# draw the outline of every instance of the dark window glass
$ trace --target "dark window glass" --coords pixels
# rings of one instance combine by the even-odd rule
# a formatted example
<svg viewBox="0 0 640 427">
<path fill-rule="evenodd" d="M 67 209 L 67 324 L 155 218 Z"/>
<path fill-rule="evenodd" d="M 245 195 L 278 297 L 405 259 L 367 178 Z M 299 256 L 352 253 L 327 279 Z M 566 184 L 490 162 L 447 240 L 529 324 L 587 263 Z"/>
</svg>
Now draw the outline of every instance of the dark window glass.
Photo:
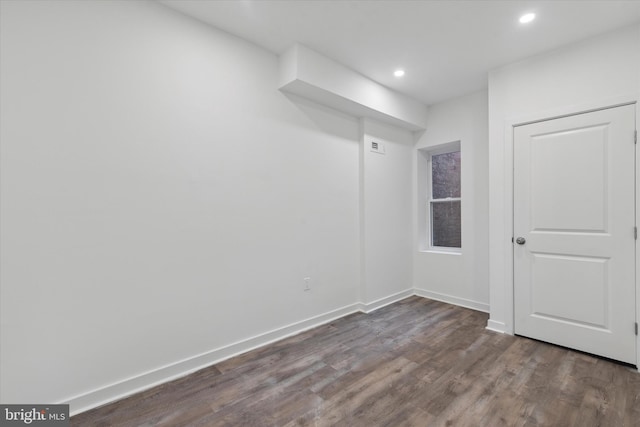
<svg viewBox="0 0 640 427">
<path fill-rule="evenodd" d="M 432 245 L 439 247 L 461 248 L 461 201 L 452 201 L 450 202 L 431 202 L 431 208 L 432 230 Z"/>
<path fill-rule="evenodd" d="M 461 197 L 460 151 L 442 154 L 432 156 L 432 199 L 453 198 L 457 198 Z"/>
</svg>

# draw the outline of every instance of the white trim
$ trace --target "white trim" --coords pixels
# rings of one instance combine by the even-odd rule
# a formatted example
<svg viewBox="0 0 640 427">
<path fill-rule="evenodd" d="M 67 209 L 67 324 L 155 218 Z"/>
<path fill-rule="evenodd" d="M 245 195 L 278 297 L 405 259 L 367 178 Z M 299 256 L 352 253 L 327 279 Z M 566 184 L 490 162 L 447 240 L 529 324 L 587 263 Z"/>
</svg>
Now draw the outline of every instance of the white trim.
<svg viewBox="0 0 640 427">
<path fill-rule="evenodd" d="M 70 404 L 70 415 L 72 416 L 135 394 L 159 385 L 190 374 L 196 371 L 216 364 L 222 361 L 322 325 L 357 312 L 369 313 L 414 295 L 484 312 L 488 312 L 489 305 L 461 298 L 420 289 L 408 289 L 368 303 L 359 302 L 298 322 L 216 349 L 137 375 L 128 378 L 66 399 L 59 403 Z M 487 329 L 503 331 L 487 327 Z"/>
<path fill-rule="evenodd" d="M 412 289 L 408 289 L 386 297 L 384 297 L 369 303 L 360 303 L 360 307 L 361 311 L 368 314 L 383 307 L 394 303 L 404 299 L 411 296 L 415 295 L 414 290 Z"/>
<path fill-rule="evenodd" d="M 213 365 L 227 359 L 272 343 L 354 313 L 362 311 L 362 303 L 356 303 L 298 322 L 293 323 L 256 336 L 173 363 L 138 375 L 65 399 L 59 403 L 70 404 L 70 416 L 86 411 L 143 391 L 172 380 L 185 376 L 196 371 Z M 380 307 L 370 308 L 371 311 Z"/>
<path fill-rule="evenodd" d="M 487 313 L 489 312 L 489 304 L 484 303 L 462 298 L 457 297 L 450 295 L 427 290 L 415 288 L 414 291 L 415 295 L 422 297 L 455 305 Z"/>
<path fill-rule="evenodd" d="M 436 144 L 418 148 L 418 150 L 429 154 L 430 155 L 437 155 L 454 152 L 461 151 L 461 139 L 456 140 L 440 144 Z"/>
<path fill-rule="evenodd" d="M 487 325 L 485 329 L 495 332 L 504 334 L 506 330 L 506 326 L 503 322 L 499 322 L 492 320 L 488 319 Z"/>
<path fill-rule="evenodd" d="M 575 115 L 637 103 L 639 94 L 629 93 L 628 94 L 606 98 L 589 102 L 568 105 L 556 108 L 547 109 L 534 113 L 515 115 L 507 117 L 506 123 L 515 126 L 530 124 Z"/>
<path fill-rule="evenodd" d="M 638 146 L 636 140 L 635 161 L 636 169 L 635 173 L 636 205 L 635 218 L 636 226 L 640 225 L 640 187 L 639 183 L 640 175 L 640 157 L 638 154 Z M 636 246 L 635 250 L 636 254 L 635 272 L 636 294 L 636 323 L 640 323 L 640 252 L 638 246 L 638 240 L 636 240 Z M 635 106 L 636 116 L 635 129 L 637 134 L 640 127 L 640 93 L 638 93 L 636 107 Z M 636 335 L 636 366 L 639 373 L 640 371 L 640 336 Z"/>
<path fill-rule="evenodd" d="M 448 248 L 435 247 L 437 248 L 426 250 L 421 250 L 417 252 L 422 253 L 429 253 L 433 254 L 450 255 L 454 255 L 461 256 L 462 252 L 458 250 L 457 251 L 449 250 L 444 250 Z"/>
<path fill-rule="evenodd" d="M 448 198 L 434 199 L 430 199 L 430 202 L 433 203 L 448 203 L 463 200 L 459 197 L 446 197 Z"/>
<path fill-rule="evenodd" d="M 504 289 L 506 306 L 504 322 L 494 322 L 504 324 L 504 333 L 512 335 L 515 333 L 514 316 L 514 270 L 513 266 L 514 254 L 514 246 L 511 239 L 514 238 L 514 177 L 514 133 L 515 123 L 510 123 L 505 126 L 505 134 L 504 138 L 505 142 L 505 171 L 504 175 L 505 189 L 506 196 L 504 206 L 505 243 L 507 246 L 505 253 L 505 278 L 506 284 Z"/>
</svg>

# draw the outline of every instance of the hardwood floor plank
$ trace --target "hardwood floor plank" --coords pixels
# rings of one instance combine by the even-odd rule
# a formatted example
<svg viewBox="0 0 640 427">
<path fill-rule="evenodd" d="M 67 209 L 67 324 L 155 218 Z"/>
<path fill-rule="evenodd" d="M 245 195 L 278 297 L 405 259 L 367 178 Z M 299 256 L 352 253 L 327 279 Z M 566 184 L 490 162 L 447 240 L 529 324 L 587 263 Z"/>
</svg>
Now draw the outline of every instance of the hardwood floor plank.
<svg viewBox="0 0 640 427">
<path fill-rule="evenodd" d="M 415 369 L 417 365 L 407 359 L 400 357 L 383 364 L 376 369 L 352 384 L 325 400 L 325 406 L 322 411 L 318 425 L 335 425 L 346 419 L 349 422 L 354 423 L 376 405 L 378 394 L 392 387 L 393 382 Z"/>
<path fill-rule="evenodd" d="M 360 426 L 481 427 L 485 426 L 640 427 L 640 374 L 634 369 L 616 363 L 529 339 L 494 333 L 486 330 L 487 314 L 418 297 L 410 297 L 369 314 L 354 314 L 219 363 L 190 375 L 102 407 L 71 417 L 72 426 L 288 426 Z"/>
</svg>

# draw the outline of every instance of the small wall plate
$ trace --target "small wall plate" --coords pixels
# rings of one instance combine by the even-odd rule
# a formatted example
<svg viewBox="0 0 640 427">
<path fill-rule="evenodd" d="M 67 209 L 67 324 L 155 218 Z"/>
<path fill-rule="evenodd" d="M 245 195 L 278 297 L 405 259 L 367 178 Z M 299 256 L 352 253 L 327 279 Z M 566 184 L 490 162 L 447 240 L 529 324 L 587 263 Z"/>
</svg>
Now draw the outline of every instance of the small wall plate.
<svg viewBox="0 0 640 427">
<path fill-rule="evenodd" d="M 385 150 L 384 143 L 375 141 L 370 141 L 370 151 L 375 152 L 381 154 L 385 154 Z"/>
</svg>

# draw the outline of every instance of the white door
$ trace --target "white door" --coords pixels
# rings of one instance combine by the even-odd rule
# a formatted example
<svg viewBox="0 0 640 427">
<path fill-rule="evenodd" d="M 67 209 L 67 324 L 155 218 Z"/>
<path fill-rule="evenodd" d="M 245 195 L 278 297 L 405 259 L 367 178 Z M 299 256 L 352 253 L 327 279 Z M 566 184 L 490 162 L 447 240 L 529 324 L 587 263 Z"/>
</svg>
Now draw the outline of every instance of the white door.
<svg viewBox="0 0 640 427">
<path fill-rule="evenodd" d="M 635 146 L 634 142 L 635 106 L 629 105 L 519 126 L 514 129 L 514 235 L 517 240 L 514 244 L 514 295 L 515 333 L 636 365 L 635 326 Z"/>
</svg>

